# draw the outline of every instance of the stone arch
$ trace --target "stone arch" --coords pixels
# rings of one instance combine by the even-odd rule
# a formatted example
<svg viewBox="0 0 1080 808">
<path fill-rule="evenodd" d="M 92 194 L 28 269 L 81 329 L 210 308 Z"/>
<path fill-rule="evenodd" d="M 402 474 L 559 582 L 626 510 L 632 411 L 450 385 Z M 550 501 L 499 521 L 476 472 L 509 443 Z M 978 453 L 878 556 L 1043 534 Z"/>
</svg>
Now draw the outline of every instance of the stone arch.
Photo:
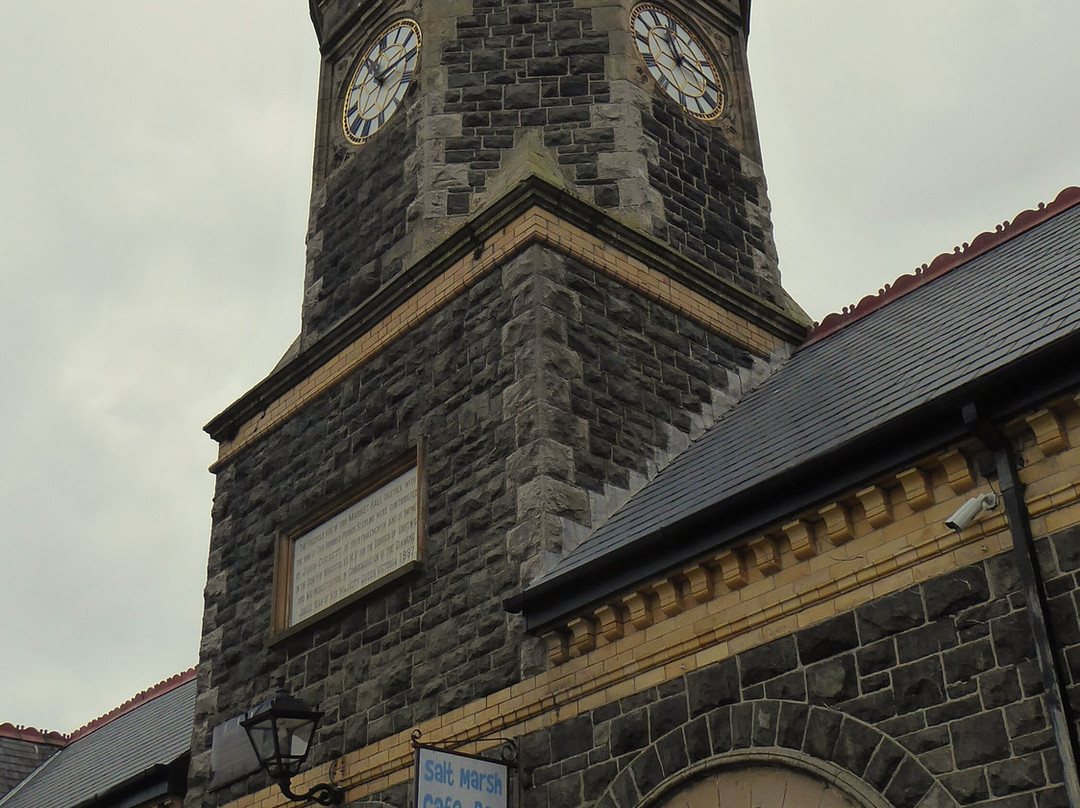
<svg viewBox="0 0 1080 808">
<path fill-rule="evenodd" d="M 665 733 L 634 755 L 613 780 L 597 804 L 598 808 L 666 808 L 665 795 L 671 796 L 703 779 L 715 778 L 718 772 L 752 768 L 791 772 L 835 788 L 848 802 L 847 808 L 956 808 L 955 800 L 931 772 L 900 744 L 878 729 L 854 717 L 829 708 L 800 702 L 763 699 L 715 708 Z M 779 805 L 755 805 L 751 808 L 783 808 Z M 675 802 L 671 808 L 688 808 Z"/>
<path fill-rule="evenodd" d="M 722 803 L 729 808 L 877 808 L 891 808 L 888 802 L 877 792 L 839 766 L 790 750 L 772 748 L 747 750 L 725 754 L 691 766 L 667 780 L 643 798 L 638 808 L 708 808 Z"/>
</svg>

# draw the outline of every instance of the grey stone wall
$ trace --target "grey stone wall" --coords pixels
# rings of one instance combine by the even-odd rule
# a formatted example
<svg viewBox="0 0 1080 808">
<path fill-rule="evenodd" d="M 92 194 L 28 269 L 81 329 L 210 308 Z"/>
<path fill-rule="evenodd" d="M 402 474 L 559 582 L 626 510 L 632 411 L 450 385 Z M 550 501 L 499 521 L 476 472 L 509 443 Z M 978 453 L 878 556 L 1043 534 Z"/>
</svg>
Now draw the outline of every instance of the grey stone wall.
<svg viewBox="0 0 1080 808">
<path fill-rule="evenodd" d="M 1002 808 L 1066 808 L 1060 761 L 1049 726 L 1023 598 L 1009 553 L 877 600 L 847 613 L 519 739 L 524 788 L 524 808 L 635 808 L 647 792 L 705 760 L 750 751 L 786 750 L 850 772 L 898 808 L 944 808 L 957 805 Z M 1077 708 L 1076 574 L 1080 566 L 1080 530 L 1073 529 L 1039 541 L 1038 548 L 1073 686 L 1070 701 Z M 387 802 L 404 808 L 403 794 L 388 793 Z"/>
<path fill-rule="evenodd" d="M 741 750 L 780 747 L 836 764 L 866 782 L 896 806 L 994 805 L 1003 808 L 1058 808 L 1066 805 L 1060 762 L 1049 725 L 1024 602 L 1010 553 L 877 600 L 855 610 L 522 739 L 527 808 L 586 805 L 631 808 L 652 788 L 700 760 Z M 1074 683 L 1077 675 L 1076 570 L 1080 568 L 1079 531 L 1070 530 L 1039 542 L 1039 552 L 1052 596 L 1054 616 Z M 1070 700 L 1078 706 L 1075 683 Z"/>
<path fill-rule="evenodd" d="M 523 127 L 541 127 L 544 145 L 555 153 L 558 165 L 569 167 L 577 184 L 594 189 L 591 200 L 602 209 L 619 206 L 619 193 L 614 180 L 597 178 L 597 155 L 614 149 L 615 134 L 612 122 L 593 121 L 593 105 L 607 103 L 609 96 L 604 57 L 609 51 L 609 33 L 593 26 L 591 8 L 577 8 L 572 0 L 509 4 L 496 0 L 473 0 L 472 15 L 457 20 L 456 38 L 443 44 L 441 58 L 448 75 L 444 111 L 462 113 L 462 135 L 446 142 L 446 162 L 468 165 L 467 183 L 450 190 L 448 214 L 462 214 L 470 212 L 470 193 L 485 192 L 490 176 L 501 167 L 502 153 L 512 148 Z"/>
<path fill-rule="evenodd" d="M 749 357 L 689 322 L 544 247 L 534 246 L 415 328 L 332 391 L 232 459 L 217 473 L 189 805 L 221 805 L 262 784 L 259 776 L 206 795 L 211 729 L 266 697 L 276 676 L 284 675 L 287 689 L 326 712 L 314 763 L 339 756 L 508 686 L 543 659 L 519 633 L 519 617 L 506 614 L 501 603 L 544 563 L 545 553 L 559 553 L 569 524 L 585 530 L 593 517 L 592 503 L 657 462 L 674 435 L 707 417 L 732 368 L 747 366 Z M 426 440 L 428 542 L 423 567 L 306 630 L 268 647 L 275 538 L 414 447 L 422 435 Z"/>
<path fill-rule="evenodd" d="M 682 254 L 711 269 L 725 279 L 741 285 L 760 298 L 781 304 L 778 270 L 764 179 L 759 166 L 746 158 L 716 126 L 699 122 L 682 113 L 673 102 L 663 98 L 655 100 L 649 113 L 643 116 L 644 130 L 657 144 L 657 158 L 648 165 L 651 184 L 662 197 L 666 216 L 658 234 Z"/>
<path fill-rule="evenodd" d="M 388 122 L 376 148 L 354 149 L 313 194 L 303 313 L 303 327 L 306 341 L 325 331 L 369 297 L 382 284 L 402 269 L 402 256 L 389 249 L 405 238 L 408 208 L 417 195 L 416 173 L 406 171 L 406 165 L 416 146 L 406 114 L 401 112 Z"/>
</svg>

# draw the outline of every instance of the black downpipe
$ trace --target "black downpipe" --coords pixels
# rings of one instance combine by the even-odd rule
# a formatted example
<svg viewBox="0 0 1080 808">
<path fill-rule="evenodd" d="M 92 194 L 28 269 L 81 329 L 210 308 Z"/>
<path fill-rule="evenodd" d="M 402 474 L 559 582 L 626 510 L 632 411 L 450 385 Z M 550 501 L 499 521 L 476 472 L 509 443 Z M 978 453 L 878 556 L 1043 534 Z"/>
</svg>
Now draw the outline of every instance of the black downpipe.
<svg viewBox="0 0 1080 808">
<path fill-rule="evenodd" d="M 1078 777 L 1077 762 L 1080 757 L 1076 734 L 1076 723 L 1064 694 L 1063 681 L 1059 655 L 1054 653 L 1055 641 L 1052 627 L 1047 618 L 1045 589 L 1035 558 L 1034 544 L 1011 445 L 1005 440 L 994 449 L 994 458 L 1006 515 L 1013 543 L 1014 552 L 1021 579 L 1038 660 L 1045 687 L 1045 700 L 1056 744 L 1062 761 L 1065 791 L 1071 808 L 1080 808 L 1080 781 Z"/>
<path fill-rule="evenodd" d="M 1080 778 L 1077 766 L 1080 755 L 1076 721 L 1064 692 L 1064 677 L 1059 656 L 1053 650 L 1059 647 L 1049 620 L 1045 588 L 1037 562 L 1030 522 L 1018 473 L 1016 459 L 1011 443 L 996 426 L 979 418 L 975 404 L 970 402 L 962 408 L 964 422 L 993 453 L 1005 514 L 1013 545 L 1015 560 L 1020 576 L 1039 667 L 1044 685 L 1044 697 L 1056 746 L 1062 762 L 1064 786 L 1070 808 L 1080 808 Z"/>
</svg>

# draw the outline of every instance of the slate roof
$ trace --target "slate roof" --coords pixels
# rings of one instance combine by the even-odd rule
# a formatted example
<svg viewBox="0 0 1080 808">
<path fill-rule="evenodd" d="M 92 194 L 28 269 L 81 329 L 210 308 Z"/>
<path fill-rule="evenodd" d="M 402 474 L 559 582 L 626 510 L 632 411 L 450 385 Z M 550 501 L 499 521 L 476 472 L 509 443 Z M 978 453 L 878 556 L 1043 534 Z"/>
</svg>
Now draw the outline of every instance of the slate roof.
<svg viewBox="0 0 1080 808">
<path fill-rule="evenodd" d="M 171 767 L 182 764 L 190 749 L 196 689 L 195 673 L 192 669 L 152 688 L 101 719 L 74 733 L 66 746 L 47 760 L 17 787 L 0 800 L 1 808 L 69 808 L 94 802 L 95 798 L 123 794 L 126 786 L 148 786 L 151 791 L 162 791 L 168 782 Z M 120 798 L 99 804 L 124 805 L 125 801 Z M 181 770 L 186 773 L 186 762 Z"/>
<path fill-rule="evenodd" d="M 10 724 L 0 724 L 0 797 L 10 791 L 31 772 L 66 743 L 66 739 L 58 733 L 46 733 L 32 728 L 16 727 Z"/>
<path fill-rule="evenodd" d="M 866 479 L 871 460 L 879 471 L 957 439 L 965 430 L 958 408 L 968 399 L 980 399 L 985 413 L 999 418 L 1009 413 L 993 411 L 1020 394 L 1045 395 L 1040 383 L 1077 384 L 1080 362 L 1080 189 L 1066 189 L 1052 205 L 1026 214 L 923 268 L 924 277 L 900 282 L 877 298 L 864 300 L 852 313 L 827 319 L 813 338 L 760 386 L 748 394 L 589 537 L 508 605 L 524 609 L 530 629 L 541 626 L 595 600 L 786 516 Z M 1050 366 L 1017 386 L 1015 373 L 1042 360 Z M 1012 400 L 1013 413 L 1025 402 Z"/>
</svg>

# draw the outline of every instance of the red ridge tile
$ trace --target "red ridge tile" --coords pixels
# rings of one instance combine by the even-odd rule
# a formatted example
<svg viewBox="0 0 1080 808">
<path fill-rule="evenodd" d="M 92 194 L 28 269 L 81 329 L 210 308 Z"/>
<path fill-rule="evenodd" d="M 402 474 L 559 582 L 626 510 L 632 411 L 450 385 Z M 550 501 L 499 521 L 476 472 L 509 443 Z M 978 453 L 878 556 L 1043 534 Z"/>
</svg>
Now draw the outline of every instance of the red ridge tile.
<svg viewBox="0 0 1080 808">
<path fill-rule="evenodd" d="M 197 672 L 197 665 L 173 676 L 141 692 L 132 698 L 100 717 L 90 722 L 66 736 L 68 744 L 85 736 L 116 719 L 132 711 L 138 707 L 194 679 Z"/>
<path fill-rule="evenodd" d="M 897 299 L 1040 224 L 1080 203 L 1080 188 L 1071 186 L 1062 190 L 1050 204 L 1040 203 L 1036 209 L 1022 211 L 1011 222 L 1007 220 L 992 232 L 983 232 L 969 243 L 954 248 L 953 252 L 940 254 L 929 265 L 923 264 L 912 273 L 901 276 L 874 295 L 865 296 L 854 306 L 845 307 L 842 312 L 830 314 L 814 327 L 804 346 L 820 341 Z"/>
<path fill-rule="evenodd" d="M 4 738 L 38 744 L 45 744 L 62 747 L 68 743 L 68 737 L 58 732 L 41 730 L 33 727 L 17 726 L 6 722 L 0 724 L 0 738 Z"/>
</svg>

